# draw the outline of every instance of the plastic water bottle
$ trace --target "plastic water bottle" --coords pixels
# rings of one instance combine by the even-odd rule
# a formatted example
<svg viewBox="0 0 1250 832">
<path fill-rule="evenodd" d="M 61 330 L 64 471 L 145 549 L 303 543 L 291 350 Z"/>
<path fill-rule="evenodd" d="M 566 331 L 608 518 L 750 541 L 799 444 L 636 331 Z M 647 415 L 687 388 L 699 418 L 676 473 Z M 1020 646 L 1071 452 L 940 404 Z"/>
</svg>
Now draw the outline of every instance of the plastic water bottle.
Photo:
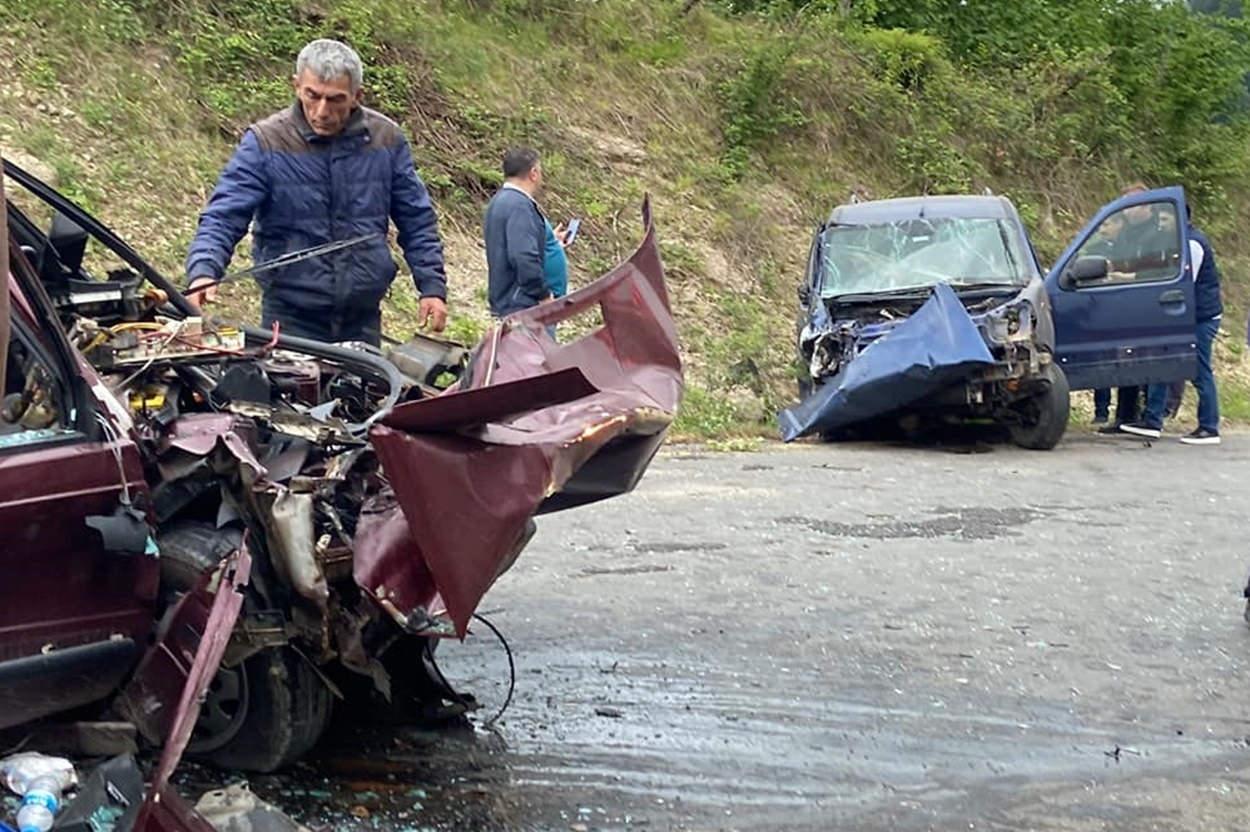
<svg viewBox="0 0 1250 832">
<path fill-rule="evenodd" d="M 54 817 L 59 807 L 63 785 L 60 777 L 55 774 L 45 774 L 36 777 L 29 781 L 24 792 L 22 806 L 17 815 L 17 819 L 19 832 L 46 832 L 52 828 Z"/>
<path fill-rule="evenodd" d="M 72 764 L 67 760 L 35 753 L 23 753 L 0 760 L 0 773 L 11 790 L 24 798 L 17 816 L 19 832 L 46 832 L 52 827 L 55 814 L 59 809 L 62 792 L 75 782 L 75 773 Z"/>
</svg>

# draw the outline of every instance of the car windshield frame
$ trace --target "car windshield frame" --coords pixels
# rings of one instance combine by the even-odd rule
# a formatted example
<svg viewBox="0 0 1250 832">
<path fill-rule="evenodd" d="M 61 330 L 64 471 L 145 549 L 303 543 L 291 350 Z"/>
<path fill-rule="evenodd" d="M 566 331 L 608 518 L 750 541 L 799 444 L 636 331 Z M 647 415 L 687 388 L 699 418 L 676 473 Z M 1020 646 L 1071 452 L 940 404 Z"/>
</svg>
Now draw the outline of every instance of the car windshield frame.
<svg viewBox="0 0 1250 832">
<path fill-rule="evenodd" d="M 1033 276 L 1025 247 L 1016 224 L 1006 217 L 915 217 L 889 222 L 846 225 L 832 224 L 822 230 L 817 289 L 824 300 L 850 295 L 894 294 L 927 289 L 944 282 L 957 289 L 964 286 L 1018 288 L 1027 285 Z"/>
</svg>

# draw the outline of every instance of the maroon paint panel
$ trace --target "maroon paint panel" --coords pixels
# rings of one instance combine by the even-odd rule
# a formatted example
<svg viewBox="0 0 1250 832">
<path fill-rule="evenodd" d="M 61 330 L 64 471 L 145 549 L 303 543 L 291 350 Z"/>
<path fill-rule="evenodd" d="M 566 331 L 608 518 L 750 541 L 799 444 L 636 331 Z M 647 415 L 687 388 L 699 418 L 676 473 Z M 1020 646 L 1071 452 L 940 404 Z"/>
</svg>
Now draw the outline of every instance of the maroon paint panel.
<svg viewBox="0 0 1250 832">
<path fill-rule="evenodd" d="M 197 456 L 208 456 L 216 447 L 219 441 L 239 462 L 248 466 L 261 475 L 266 471 L 252 452 L 245 437 L 255 431 L 253 422 L 232 414 L 205 413 L 185 415 L 174 421 L 163 440 L 166 446 L 178 449 Z"/>
<path fill-rule="evenodd" d="M 384 599 L 407 615 L 418 609 L 431 618 L 446 614 L 446 606 L 436 589 L 434 580 L 413 536 L 412 530 L 398 504 L 392 501 L 367 503 L 359 518 L 355 539 L 354 578 L 360 587 L 369 586 L 378 600 Z"/>
<path fill-rule="evenodd" d="M 675 413 L 684 389 L 680 353 L 648 202 L 642 209 L 647 232 L 637 252 L 598 281 L 570 296 L 509 316 L 485 337 L 472 354 L 465 382 L 442 396 L 398 406 L 370 436 L 410 528 L 412 545 L 381 550 L 357 544 L 355 574 L 361 588 L 409 613 L 418 608 L 423 591 L 408 578 L 417 571 L 403 559 L 420 559 L 433 577 L 459 635 L 522 536 L 527 520 L 610 442 L 628 434 L 652 436 L 665 432 Z M 598 308 L 604 324 L 585 336 L 563 345 L 549 337 L 544 328 Z M 613 461 L 639 475 L 654 453 L 653 443 L 637 443 L 637 455 L 622 454 Z M 638 476 L 623 476 L 614 481 L 633 484 Z M 466 405 L 474 398 L 485 403 L 480 410 Z"/>
<path fill-rule="evenodd" d="M 0 391 L 4 391 L 6 387 L 7 354 L 10 337 L 10 314 L 8 293 L 9 279 L 9 269 L 8 265 L 9 247 L 7 228 L 7 211 L 5 197 L 3 169 L 3 160 L 0 158 L 0 276 L 5 277 L 0 282 Z"/>
<path fill-rule="evenodd" d="M 466 425 L 481 424 L 516 415 L 518 406 L 528 409 L 560 405 L 598 392 L 578 368 L 569 368 L 561 371 L 480 387 L 452 391 L 424 401 L 421 408 L 398 409 L 387 417 L 386 424 L 409 432 L 435 432 L 455 430 Z"/>
<path fill-rule="evenodd" d="M 104 552 L 98 532 L 86 525 L 88 516 L 112 514 L 119 502 L 122 475 L 111 446 L 71 436 L 64 442 L 17 448 L 0 456 L 0 540 L 0 571 L 18 582 L 38 564 L 38 587 L 55 587 L 55 592 L 33 591 L 7 593 L 0 611 L 0 661 L 38 652 L 47 644 L 63 647 L 108 639 L 113 634 L 124 634 L 144 642 L 150 629 L 158 587 L 160 565 L 155 557 Z M 126 440 L 120 443 L 126 477 L 133 495 L 146 491 L 136 447 Z"/>
<path fill-rule="evenodd" d="M 159 641 L 144 658 L 123 695 L 122 707 L 146 736 L 156 736 L 163 740 L 162 752 L 148 797 L 136 823 L 137 830 L 181 827 L 145 826 L 169 815 L 169 810 L 159 806 L 170 777 L 189 741 L 207 689 L 220 663 L 243 603 L 242 589 L 247 585 L 251 567 L 250 554 L 245 544 L 224 561 L 220 571 L 205 576 L 200 585 L 181 599 L 175 608 Z M 217 583 L 215 592 L 210 586 L 215 578 Z"/>
<path fill-rule="evenodd" d="M 399 502 L 415 543 L 406 556 L 419 558 L 426 566 L 461 636 L 479 601 L 494 580 L 504 560 L 522 534 L 527 519 L 532 516 L 549 477 L 549 463 L 542 448 L 501 448 L 456 435 L 413 436 L 383 427 L 376 428 L 371 440 Z M 360 586 L 380 599 L 385 598 L 406 615 L 418 607 L 426 589 L 402 578 L 413 567 L 396 561 L 397 550 L 384 553 L 365 549 L 357 543 L 355 575 Z"/>
<path fill-rule="evenodd" d="M 215 827 L 199 814 L 195 810 L 172 786 L 167 784 L 158 791 L 154 791 L 143 807 L 134 827 L 134 832 L 216 832 Z"/>
</svg>

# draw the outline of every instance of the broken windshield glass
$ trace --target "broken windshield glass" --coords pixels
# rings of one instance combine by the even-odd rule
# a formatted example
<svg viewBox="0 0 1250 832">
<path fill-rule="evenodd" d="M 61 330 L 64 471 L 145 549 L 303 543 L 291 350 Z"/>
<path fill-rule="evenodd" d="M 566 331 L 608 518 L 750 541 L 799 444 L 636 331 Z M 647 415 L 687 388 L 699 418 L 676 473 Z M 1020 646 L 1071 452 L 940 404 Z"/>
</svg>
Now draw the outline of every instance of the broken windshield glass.
<svg viewBox="0 0 1250 832">
<path fill-rule="evenodd" d="M 1029 279 L 1025 256 L 1012 225 L 1004 220 L 984 218 L 922 218 L 875 225 L 833 226 L 824 231 L 820 285 L 822 297 L 829 298 L 847 294 L 871 293 L 928 287 L 942 282 L 953 285 L 978 284 L 1024 285 Z"/>
</svg>

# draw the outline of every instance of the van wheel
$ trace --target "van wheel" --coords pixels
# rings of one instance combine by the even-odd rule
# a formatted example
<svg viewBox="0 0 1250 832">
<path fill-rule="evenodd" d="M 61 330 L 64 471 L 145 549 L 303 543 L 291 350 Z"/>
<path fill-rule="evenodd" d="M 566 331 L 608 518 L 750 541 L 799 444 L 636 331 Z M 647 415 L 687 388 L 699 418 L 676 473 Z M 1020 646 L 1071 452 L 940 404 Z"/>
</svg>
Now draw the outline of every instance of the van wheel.
<svg viewBox="0 0 1250 832">
<path fill-rule="evenodd" d="M 265 649 L 233 667 L 221 667 L 211 681 L 188 748 L 188 754 L 226 769 L 268 772 L 290 764 L 313 747 L 329 722 L 332 704 L 330 691 L 315 670 L 294 649 L 285 646 Z M 241 535 L 237 530 L 219 529 L 208 523 L 184 522 L 158 533 L 161 562 L 161 591 L 167 598 L 190 589 L 238 545 Z"/>
<path fill-rule="evenodd" d="M 1015 406 L 1019 419 L 1011 424 L 1010 430 L 1013 441 L 1019 446 L 1035 450 L 1049 450 L 1054 448 L 1065 433 L 1069 419 L 1070 403 L 1070 392 L 1066 376 L 1060 367 L 1052 361 L 1043 368 L 1041 376 L 1047 383 L 1044 390 Z"/>
</svg>

